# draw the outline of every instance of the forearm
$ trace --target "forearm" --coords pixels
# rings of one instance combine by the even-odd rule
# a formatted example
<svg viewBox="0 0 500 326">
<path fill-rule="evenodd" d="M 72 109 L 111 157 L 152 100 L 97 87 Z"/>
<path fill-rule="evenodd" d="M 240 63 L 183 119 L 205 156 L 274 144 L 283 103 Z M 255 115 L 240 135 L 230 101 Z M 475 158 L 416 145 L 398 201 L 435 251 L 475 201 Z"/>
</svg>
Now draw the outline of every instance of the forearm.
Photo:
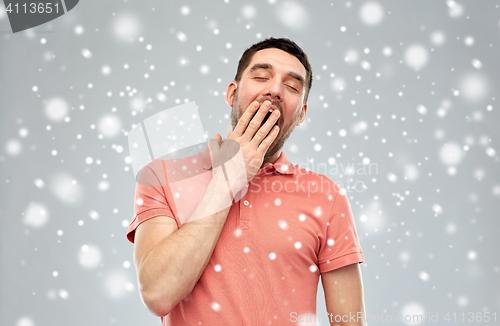
<svg viewBox="0 0 500 326">
<path fill-rule="evenodd" d="M 225 180 L 218 175 L 210 182 L 204 195 L 186 224 L 158 244 L 145 259 L 139 268 L 139 282 L 144 300 L 148 306 L 152 305 L 155 312 L 167 313 L 189 294 L 205 269 L 210 259 L 230 209 L 231 202 L 228 198 L 228 189 Z"/>
<path fill-rule="evenodd" d="M 322 280 L 330 325 L 347 326 L 366 326 L 364 298 L 361 271 L 358 262 L 332 271 L 322 274 Z"/>
</svg>

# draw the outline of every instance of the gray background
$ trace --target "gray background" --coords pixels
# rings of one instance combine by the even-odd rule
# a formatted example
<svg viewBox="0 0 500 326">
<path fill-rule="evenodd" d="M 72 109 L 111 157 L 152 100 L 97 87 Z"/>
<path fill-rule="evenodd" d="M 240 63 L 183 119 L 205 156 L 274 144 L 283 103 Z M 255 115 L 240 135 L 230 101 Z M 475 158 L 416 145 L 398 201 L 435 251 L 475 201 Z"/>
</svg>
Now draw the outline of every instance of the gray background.
<svg viewBox="0 0 500 326">
<path fill-rule="evenodd" d="M 2 3 L 0 13 L 0 216 L 1 220 L 0 325 L 159 325 L 160 321 L 140 301 L 132 258 L 132 245 L 124 237 L 133 212 L 134 179 L 128 157 L 127 133 L 133 125 L 153 114 L 185 102 L 196 101 L 207 137 L 226 133 L 230 111 L 223 93 L 236 72 L 237 60 L 246 47 L 268 36 L 286 36 L 296 41 L 308 54 L 315 74 L 306 123 L 295 130 L 284 149 L 291 162 L 324 174 L 347 188 L 365 258 L 362 268 L 367 315 L 438 314 L 441 323 L 445 313 L 494 312 L 500 313 L 498 236 L 500 199 L 498 108 L 500 28 L 500 1 L 258 1 L 103 1 L 81 1 L 73 10 L 52 22 L 12 35 Z M 319 291 L 318 312 L 324 311 L 324 299 Z"/>
</svg>

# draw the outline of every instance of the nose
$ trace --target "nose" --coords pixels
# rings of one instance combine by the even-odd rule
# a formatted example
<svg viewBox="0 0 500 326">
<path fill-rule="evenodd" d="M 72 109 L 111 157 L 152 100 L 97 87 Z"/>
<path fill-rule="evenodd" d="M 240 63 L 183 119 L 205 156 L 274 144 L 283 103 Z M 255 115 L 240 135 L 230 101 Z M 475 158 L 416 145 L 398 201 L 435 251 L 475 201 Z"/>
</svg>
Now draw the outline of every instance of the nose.
<svg viewBox="0 0 500 326">
<path fill-rule="evenodd" d="M 273 99 L 280 101 L 282 100 L 283 96 L 282 97 L 283 91 L 283 87 L 282 83 L 277 79 L 279 78 L 273 78 L 268 84 L 267 82 L 266 88 L 264 91 L 264 95 Z"/>
</svg>

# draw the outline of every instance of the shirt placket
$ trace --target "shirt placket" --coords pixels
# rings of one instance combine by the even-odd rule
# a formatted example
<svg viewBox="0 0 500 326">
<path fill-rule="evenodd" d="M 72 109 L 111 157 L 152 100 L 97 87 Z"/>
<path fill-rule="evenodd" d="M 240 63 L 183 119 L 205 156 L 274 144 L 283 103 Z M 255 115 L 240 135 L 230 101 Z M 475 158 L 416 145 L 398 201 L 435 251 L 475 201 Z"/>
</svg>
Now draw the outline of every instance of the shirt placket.
<svg viewBox="0 0 500 326">
<path fill-rule="evenodd" d="M 252 216 L 252 207 L 253 197 L 250 190 L 244 198 L 244 199 L 239 201 L 240 212 L 239 217 L 238 228 L 242 230 L 250 230 L 251 226 Z"/>
<path fill-rule="evenodd" d="M 255 202 L 255 201 L 258 196 L 255 196 L 251 190 L 252 186 L 248 185 L 249 186 L 247 194 L 244 197 L 244 199 L 239 201 L 240 213 L 239 215 L 238 228 L 242 230 L 251 230 L 251 225 L 253 214 L 254 205 L 259 204 Z M 270 167 L 266 167 L 258 172 L 256 176 L 265 177 L 267 173 L 273 169 Z"/>
</svg>

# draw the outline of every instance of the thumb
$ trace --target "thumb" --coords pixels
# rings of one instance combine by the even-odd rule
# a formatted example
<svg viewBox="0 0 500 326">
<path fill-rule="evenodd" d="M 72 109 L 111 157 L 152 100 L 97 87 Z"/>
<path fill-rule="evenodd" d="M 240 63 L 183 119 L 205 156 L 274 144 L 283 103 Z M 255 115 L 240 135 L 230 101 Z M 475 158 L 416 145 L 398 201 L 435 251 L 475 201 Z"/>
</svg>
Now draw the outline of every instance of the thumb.
<svg viewBox="0 0 500 326">
<path fill-rule="evenodd" d="M 214 163 L 217 156 L 217 154 L 219 151 L 222 138 L 220 134 L 216 134 L 216 135 L 209 143 L 210 156 L 212 164 L 212 167 L 215 168 L 215 164 Z"/>
</svg>

